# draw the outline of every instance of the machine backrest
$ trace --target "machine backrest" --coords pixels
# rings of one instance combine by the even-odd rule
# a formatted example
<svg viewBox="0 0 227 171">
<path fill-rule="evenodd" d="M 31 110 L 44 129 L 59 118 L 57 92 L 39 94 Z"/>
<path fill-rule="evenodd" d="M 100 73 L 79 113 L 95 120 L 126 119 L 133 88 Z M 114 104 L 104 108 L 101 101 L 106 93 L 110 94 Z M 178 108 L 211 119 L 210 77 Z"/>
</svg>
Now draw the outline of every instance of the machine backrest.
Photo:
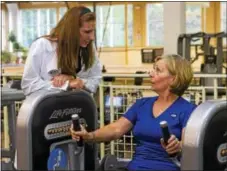
<svg viewBox="0 0 227 171">
<path fill-rule="evenodd" d="M 76 113 L 82 118 L 86 119 L 87 127 L 87 131 L 91 131 L 97 129 L 97 109 L 94 101 L 90 94 L 85 91 L 59 92 L 60 91 L 39 91 L 27 97 L 23 103 L 21 108 L 19 112 L 17 123 L 17 136 L 16 140 L 17 156 L 17 168 L 20 170 L 47 170 L 47 162 L 50 151 L 51 144 L 56 143 L 60 141 L 66 141 L 71 139 L 71 135 L 69 134 L 69 130 L 71 123 L 71 115 Z M 97 148 L 95 144 L 85 144 L 84 151 L 85 149 L 85 170 L 93 170 L 96 166 L 95 167 L 97 156 Z"/>
<path fill-rule="evenodd" d="M 181 165 L 181 170 L 224 170 L 227 164 L 227 156 L 220 155 L 227 146 L 227 105 L 226 101 L 206 101 L 198 106 L 192 114 L 188 122 L 185 130 L 185 134 L 183 140 L 183 149 Z"/>
</svg>

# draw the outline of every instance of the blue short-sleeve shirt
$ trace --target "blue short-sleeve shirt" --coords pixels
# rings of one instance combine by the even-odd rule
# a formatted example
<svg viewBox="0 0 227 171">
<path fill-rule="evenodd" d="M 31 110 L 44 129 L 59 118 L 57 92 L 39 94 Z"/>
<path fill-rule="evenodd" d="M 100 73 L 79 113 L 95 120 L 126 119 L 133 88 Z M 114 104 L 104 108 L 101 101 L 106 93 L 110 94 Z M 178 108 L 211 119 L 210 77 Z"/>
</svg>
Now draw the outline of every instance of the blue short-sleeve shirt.
<svg viewBox="0 0 227 171">
<path fill-rule="evenodd" d="M 189 118 L 196 105 L 191 103 L 184 99 L 185 98 L 180 97 L 168 108 L 160 115 L 158 117 L 154 117 L 152 110 L 154 102 L 156 101 L 158 97 L 151 97 L 147 98 L 138 99 L 133 106 L 122 116 L 126 118 L 134 125 L 132 131 L 134 137 L 137 145 L 135 151 L 132 161 L 128 165 L 128 170 L 180 170 L 180 168 L 174 164 L 168 156 L 167 152 L 162 148 L 160 141 L 162 134 L 161 129 L 159 123 L 164 120 L 168 122 L 170 133 L 175 135 L 181 141 L 181 136 L 182 130 L 186 125 Z"/>
</svg>

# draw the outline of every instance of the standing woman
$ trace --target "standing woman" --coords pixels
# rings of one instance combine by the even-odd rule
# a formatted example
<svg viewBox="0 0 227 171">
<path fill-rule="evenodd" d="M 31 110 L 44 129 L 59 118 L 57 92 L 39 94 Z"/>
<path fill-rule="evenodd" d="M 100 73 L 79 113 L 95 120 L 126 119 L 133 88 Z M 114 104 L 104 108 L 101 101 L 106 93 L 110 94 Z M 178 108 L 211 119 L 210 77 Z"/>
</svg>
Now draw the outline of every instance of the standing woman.
<svg viewBox="0 0 227 171">
<path fill-rule="evenodd" d="M 69 9 L 53 30 L 47 35 L 41 37 L 34 41 L 31 46 L 29 52 L 25 65 L 21 86 L 26 96 L 41 89 L 48 89 L 52 87 L 65 87 L 62 89 L 85 89 L 91 93 L 95 93 L 101 80 L 101 65 L 97 55 L 93 41 L 95 37 L 95 22 L 96 20 L 95 13 L 91 12 L 88 8 L 81 6 L 80 6 Z"/>
</svg>

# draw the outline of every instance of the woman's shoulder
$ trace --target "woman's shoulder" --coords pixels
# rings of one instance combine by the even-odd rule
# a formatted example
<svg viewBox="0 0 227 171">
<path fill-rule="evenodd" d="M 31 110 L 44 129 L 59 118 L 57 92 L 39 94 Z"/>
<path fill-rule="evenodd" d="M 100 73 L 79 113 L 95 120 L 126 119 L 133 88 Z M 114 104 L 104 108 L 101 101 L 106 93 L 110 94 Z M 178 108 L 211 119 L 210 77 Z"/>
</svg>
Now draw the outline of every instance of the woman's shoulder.
<svg viewBox="0 0 227 171">
<path fill-rule="evenodd" d="M 41 37 L 37 39 L 32 43 L 32 46 L 38 47 L 43 49 L 44 50 L 51 52 L 56 50 L 56 47 L 57 45 L 55 41 L 51 41 L 47 38 L 43 37 Z"/>
<path fill-rule="evenodd" d="M 180 98 L 180 103 L 183 108 L 190 110 L 194 110 L 197 106 L 197 105 L 191 102 L 189 101 L 191 100 L 186 100 L 185 98 L 181 97 Z"/>
</svg>

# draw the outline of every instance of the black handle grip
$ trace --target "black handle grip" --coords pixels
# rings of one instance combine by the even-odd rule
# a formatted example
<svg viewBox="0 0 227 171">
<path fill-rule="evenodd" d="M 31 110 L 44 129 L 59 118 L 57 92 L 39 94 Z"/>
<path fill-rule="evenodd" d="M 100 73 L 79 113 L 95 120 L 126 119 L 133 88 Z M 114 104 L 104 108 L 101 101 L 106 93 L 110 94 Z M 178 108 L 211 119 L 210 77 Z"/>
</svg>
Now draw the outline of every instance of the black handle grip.
<svg viewBox="0 0 227 171">
<path fill-rule="evenodd" d="M 164 142 L 167 146 L 168 142 L 168 141 L 170 137 L 170 134 L 167 122 L 166 121 L 162 121 L 161 123 L 160 121 L 160 124 L 162 131 Z M 173 153 L 175 154 L 169 154 L 170 157 L 174 157 L 177 156 L 177 153 Z"/>
<path fill-rule="evenodd" d="M 170 137 L 170 134 L 169 129 L 167 123 L 161 126 L 162 130 L 162 131 L 164 142 L 167 146 L 168 142 L 168 141 Z"/>
<path fill-rule="evenodd" d="M 73 127 L 74 131 L 81 131 L 81 129 L 79 121 L 80 117 L 79 119 L 79 115 L 75 114 L 74 113 L 71 117 L 72 119 Z M 77 143 L 77 145 L 81 147 L 82 145 L 83 147 L 84 142 L 83 144 L 83 140 L 81 136 L 80 139 Z"/>
</svg>

